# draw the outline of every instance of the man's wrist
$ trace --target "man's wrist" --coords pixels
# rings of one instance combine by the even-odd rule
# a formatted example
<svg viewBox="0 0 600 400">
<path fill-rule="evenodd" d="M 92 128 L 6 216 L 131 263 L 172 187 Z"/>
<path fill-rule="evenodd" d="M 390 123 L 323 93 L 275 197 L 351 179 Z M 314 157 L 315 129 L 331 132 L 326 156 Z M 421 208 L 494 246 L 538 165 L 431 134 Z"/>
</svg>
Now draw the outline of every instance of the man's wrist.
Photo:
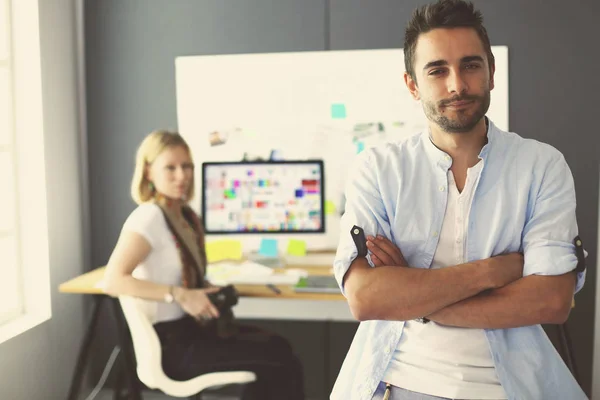
<svg viewBox="0 0 600 400">
<path fill-rule="evenodd" d="M 486 259 L 480 260 L 477 262 L 484 268 L 480 268 L 484 271 L 485 276 L 484 280 L 485 284 L 482 291 L 496 289 L 503 286 L 502 282 L 499 281 L 497 271 L 497 265 L 493 264 L 497 261 L 491 257 Z"/>
<path fill-rule="evenodd" d="M 470 263 L 473 264 L 473 268 L 476 279 L 474 281 L 478 286 L 477 288 L 479 292 L 486 291 L 484 290 L 494 289 L 498 287 L 498 283 L 495 277 L 494 270 L 491 259 L 489 258 L 487 259 L 477 260 Z"/>
</svg>

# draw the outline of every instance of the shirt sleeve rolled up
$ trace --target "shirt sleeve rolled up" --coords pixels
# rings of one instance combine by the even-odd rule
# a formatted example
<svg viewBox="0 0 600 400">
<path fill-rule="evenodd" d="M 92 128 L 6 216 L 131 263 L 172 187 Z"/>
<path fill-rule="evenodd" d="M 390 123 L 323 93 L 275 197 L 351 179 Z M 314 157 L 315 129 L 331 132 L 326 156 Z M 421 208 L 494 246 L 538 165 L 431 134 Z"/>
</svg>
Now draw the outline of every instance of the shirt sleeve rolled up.
<svg viewBox="0 0 600 400">
<path fill-rule="evenodd" d="M 336 256 L 334 262 L 334 274 L 344 295 L 343 279 L 351 264 L 358 255 L 357 249 L 350 232 L 355 224 L 364 230 L 365 236 L 381 234 L 389 238 L 391 234 L 389 221 L 380 192 L 377 171 L 371 160 L 373 155 L 371 150 L 367 150 L 358 155 L 349 171 L 345 192 L 345 211 L 340 222 L 340 236 Z M 369 257 L 367 258 L 371 264 Z"/>
<path fill-rule="evenodd" d="M 539 188 L 531 216 L 527 222 L 523 231 L 524 276 L 535 275 L 561 275 L 576 269 L 578 261 L 573 241 L 578 233 L 576 218 L 576 202 L 573 178 L 570 170 L 563 156 L 557 151 L 558 156 L 553 159 L 546 169 Z M 585 280 L 585 271 L 577 274 L 576 293 L 582 288 Z"/>
</svg>

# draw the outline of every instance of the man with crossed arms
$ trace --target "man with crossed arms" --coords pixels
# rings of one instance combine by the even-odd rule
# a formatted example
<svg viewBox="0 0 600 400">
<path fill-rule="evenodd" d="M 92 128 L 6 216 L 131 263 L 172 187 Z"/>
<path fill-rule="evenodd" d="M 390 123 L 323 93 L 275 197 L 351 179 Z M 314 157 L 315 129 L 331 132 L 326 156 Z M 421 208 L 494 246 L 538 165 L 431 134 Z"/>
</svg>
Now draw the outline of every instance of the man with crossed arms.
<svg viewBox="0 0 600 400">
<path fill-rule="evenodd" d="M 469 3 L 459 0 L 443 0 L 416 10 L 405 31 L 405 82 L 413 98 L 421 102 L 428 121 L 429 130 L 397 143 L 391 143 L 362 152 L 352 169 L 346 191 L 346 210 L 341 223 L 341 236 L 333 270 L 354 316 L 361 322 L 332 392 L 331 399 L 471 399 L 578 400 L 587 398 L 543 332 L 542 323 L 559 324 L 567 320 L 574 293 L 583 286 L 585 274 L 573 272 L 579 262 L 573 240 L 577 235 L 575 190 L 572 175 L 561 153 L 551 146 L 498 129 L 485 115 L 489 106 L 495 68 L 490 43 L 479 12 Z M 357 246 L 350 233 L 355 225 L 366 233 L 369 256 L 357 258 Z"/>
</svg>

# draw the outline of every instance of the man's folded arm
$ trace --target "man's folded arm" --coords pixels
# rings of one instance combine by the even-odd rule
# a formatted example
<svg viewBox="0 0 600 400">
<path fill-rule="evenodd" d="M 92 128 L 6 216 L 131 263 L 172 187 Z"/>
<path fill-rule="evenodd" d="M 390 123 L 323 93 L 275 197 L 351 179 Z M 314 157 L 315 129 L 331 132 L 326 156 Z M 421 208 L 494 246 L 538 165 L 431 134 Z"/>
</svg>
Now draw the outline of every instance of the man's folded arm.
<svg viewBox="0 0 600 400">
<path fill-rule="evenodd" d="M 500 329 L 542 324 L 560 324 L 567 320 L 571 307 L 576 278 L 574 271 L 558 276 L 547 276 L 533 275 L 522 278 L 504 287 L 492 290 L 458 302 L 426 316 L 431 320 L 444 325 L 469 328 Z"/>
<path fill-rule="evenodd" d="M 428 269 L 388 266 L 372 268 L 364 258 L 358 258 L 352 262 L 343 279 L 343 285 L 352 314 L 359 320 L 408 320 L 429 315 L 443 308 L 484 291 L 502 285 L 501 279 L 509 279 L 502 276 L 493 274 L 493 269 L 484 262 L 474 262 L 441 269 Z"/>
<path fill-rule="evenodd" d="M 546 161 L 543 177 L 536 194 L 532 215 L 525 224 L 522 235 L 522 248 L 524 256 L 523 278 L 509 285 L 454 304 L 429 316 L 433 320 L 443 324 L 462 327 L 481 328 L 507 328 L 546 323 L 563 323 L 568 317 L 571 307 L 574 293 L 582 287 L 585 279 L 585 272 L 573 273 L 578 263 L 573 241 L 577 233 L 575 189 L 571 172 L 563 156 L 557 150 L 546 148 L 549 156 Z"/>
<path fill-rule="evenodd" d="M 356 258 L 358 251 L 350 233 L 354 225 L 360 226 L 366 235 L 374 236 L 380 234 L 393 240 L 389 219 L 381 194 L 376 159 L 378 155 L 372 151 L 368 150 L 359 155 L 349 172 L 346 190 L 346 210 L 340 221 L 341 232 L 334 267 L 334 272 L 342 291 L 346 295 L 353 315 L 360 320 L 376 319 L 391 320 L 406 320 L 425 316 L 456 302 L 471 297 L 484 290 L 502 286 L 520 277 L 522 273 L 522 260 L 518 259 L 517 268 L 503 270 L 491 267 L 488 262 L 477 261 L 441 270 L 433 270 L 413 268 L 385 267 L 371 268 L 369 262 L 363 257 Z"/>
<path fill-rule="evenodd" d="M 445 271 L 432 271 L 413 268 L 382 267 L 374 269 L 364 257 L 357 258 L 358 251 L 350 233 L 354 225 L 359 225 L 367 236 L 380 234 L 393 240 L 388 215 L 381 194 L 376 159 L 378 155 L 371 150 L 366 150 L 357 157 L 348 174 L 348 181 L 346 189 L 346 208 L 340 222 L 341 234 L 333 270 L 343 292 L 346 296 L 353 314 L 358 320 L 376 319 L 399 320 L 411 319 L 431 313 L 443 307 L 474 295 L 492 286 L 484 270 L 476 268 L 475 264 L 466 265 Z M 469 277 L 469 285 L 463 284 Z"/>
</svg>

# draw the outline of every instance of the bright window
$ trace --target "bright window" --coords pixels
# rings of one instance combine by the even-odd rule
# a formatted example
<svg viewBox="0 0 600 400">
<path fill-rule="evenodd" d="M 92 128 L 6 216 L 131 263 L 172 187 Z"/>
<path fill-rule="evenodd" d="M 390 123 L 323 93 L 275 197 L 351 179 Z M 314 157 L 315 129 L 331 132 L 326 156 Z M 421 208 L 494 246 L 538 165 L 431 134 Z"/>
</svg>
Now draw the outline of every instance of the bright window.
<svg viewBox="0 0 600 400">
<path fill-rule="evenodd" d="M 0 0 L 0 343 L 51 318 L 50 300 L 47 207 L 45 175 L 44 141 L 38 5 L 36 0 Z"/>
<path fill-rule="evenodd" d="M 20 274 L 20 267 L 17 224 L 19 212 L 17 205 L 16 168 L 14 137 L 13 108 L 12 61 L 10 47 L 10 30 L 9 5 L 7 0 L 0 0 L 0 141 L 0 185 L 3 193 L 0 197 L 0 253 L 1 257 L 0 266 L 0 325 L 21 314 L 23 305 L 22 292 L 22 282 Z"/>
</svg>

